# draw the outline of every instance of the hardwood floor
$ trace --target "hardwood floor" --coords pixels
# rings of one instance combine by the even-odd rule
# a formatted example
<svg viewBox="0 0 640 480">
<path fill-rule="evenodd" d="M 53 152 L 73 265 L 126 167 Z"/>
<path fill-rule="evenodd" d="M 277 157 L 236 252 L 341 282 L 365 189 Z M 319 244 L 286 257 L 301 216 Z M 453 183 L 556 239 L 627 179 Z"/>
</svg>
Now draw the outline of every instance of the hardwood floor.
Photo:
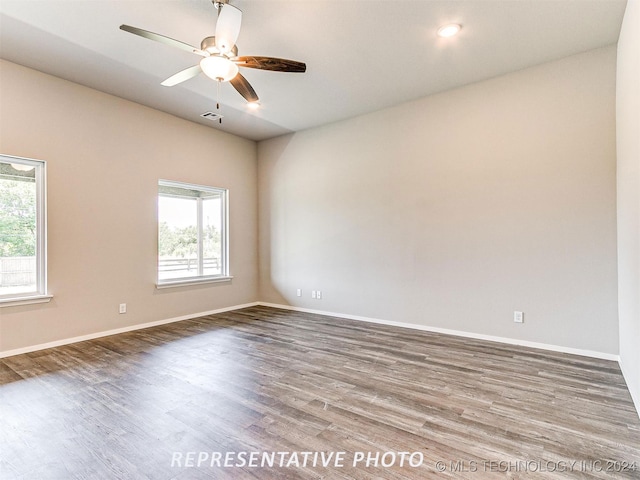
<svg viewBox="0 0 640 480">
<path fill-rule="evenodd" d="M 240 310 L 2 359 L 0 363 L 0 479 L 289 479 L 574 478 L 640 478 L 640 423 L 617 363 L 476 340 L 261 307 Z"/>
</svg>

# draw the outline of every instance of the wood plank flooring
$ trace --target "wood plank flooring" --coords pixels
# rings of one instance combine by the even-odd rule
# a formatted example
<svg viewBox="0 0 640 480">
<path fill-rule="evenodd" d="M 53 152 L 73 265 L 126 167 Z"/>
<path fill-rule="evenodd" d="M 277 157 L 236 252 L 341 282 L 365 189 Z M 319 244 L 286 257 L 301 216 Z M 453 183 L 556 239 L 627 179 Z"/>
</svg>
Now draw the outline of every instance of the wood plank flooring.
<svg viewBox="0 0 640 480">
<path fill-rule="evenodd" d="M 458 479 L 512 478 L 574 479 L 640 478 L 640 423 L 617 363 L 508 345 L 263 307 L 255 307 L 2 359 L 0 363 L 0 479 L 154 479 Z"/>
</svg>

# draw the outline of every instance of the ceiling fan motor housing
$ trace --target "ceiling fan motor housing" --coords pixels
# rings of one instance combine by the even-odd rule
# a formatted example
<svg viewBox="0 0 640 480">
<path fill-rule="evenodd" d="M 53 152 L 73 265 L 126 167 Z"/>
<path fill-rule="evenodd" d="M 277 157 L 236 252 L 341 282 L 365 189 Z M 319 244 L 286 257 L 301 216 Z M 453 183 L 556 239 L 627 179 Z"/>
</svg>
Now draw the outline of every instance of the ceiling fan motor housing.
<svg viewBox="0 0 640 480">
<path fill-rule="evenodd" d="M 222 6 L 228 3 L 228 0 L 212 0 L 212 4 L 213 3 L 215 8 L 218 9 Z"/>
<path fill-rule="evenodd" d="M 211 55 L 221 55 L 220 50 L 216 47 L 215 40 L 215 36 L 210 36 L 203 39 L 201 43 L 201 50 L 208 52 Z M 229 58 L 237 57 L 238 53 L 237 45 L 234 45 L 232 49 L 228 52 L 221 54 Z"/>
</svg>

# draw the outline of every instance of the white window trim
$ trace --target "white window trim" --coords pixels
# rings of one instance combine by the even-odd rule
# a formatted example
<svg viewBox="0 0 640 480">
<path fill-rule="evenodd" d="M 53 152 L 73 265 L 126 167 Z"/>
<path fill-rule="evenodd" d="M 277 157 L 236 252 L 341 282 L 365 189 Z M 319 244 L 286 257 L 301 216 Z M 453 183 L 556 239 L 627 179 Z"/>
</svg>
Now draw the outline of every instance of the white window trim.
<svg viewBox="0 0 640 480">
<path fill-rule="evenodd" d="M 230 282 L 233 278 L 233 276 L 210 276 L 208 277 L 193 277 L 184 279 L 168 280 L 163 281 L 156 284 L 156 288 L 159 289 L 171 288 L 195 285 L 203 284 L 214 283 Z"/>
<path fill-rule="evenodd" d="M 0 159 L 10 163 L 16 163 L 26 165 L 30 165 L 36 167 L 36 204 L 37 239 L 36 250 L 36 291 L 12 295 L 0 296 L 0 308 L 7 307 L 43 303 L 47 303 L 54 297 L 47 293 L 47 188 L 46 181 L 47 177 L 46 173 L 47 165 L 45 161 L 26 158 L 2 154 L 0 154 Z"/>
<path fill-rule="evenodd" d="M 156 265 L 156 289 L 172 288 L 211 283 L 230 282 L 234 277 L 230 274 L 229 243 L 229 190 L 221 187 L 214 187 L 160 179 L 157 186 L 163 186 L 206 191 L 217 192 L 222 194 L 224 207 L 222 213 L 223 217 L 222 220 L 223 230 L 221 233 L 221 249 L 224 260 L 221 274 L 213 276 L 201 276 L 160 280 L 158 277 L 159 272 Z M 201 221 L 199 211 L 197 222 Z M 157 223 L 159 226 L 159 218 L 157 218 Z M 201 258 L 201 252 L 199 252 L 199 258 Z M 199 241 L 199 249 L 201 245 Z"/>
<path fill-rule="evenodd" d="M 26 305 L 34 304 L 49 303 L 53 297 L 53 295 L 31 295 L 33 296 L 28 296 L 8 298 L 0 299 L 0 308 L 6 307 L 10 307 Z"/>
</svg>

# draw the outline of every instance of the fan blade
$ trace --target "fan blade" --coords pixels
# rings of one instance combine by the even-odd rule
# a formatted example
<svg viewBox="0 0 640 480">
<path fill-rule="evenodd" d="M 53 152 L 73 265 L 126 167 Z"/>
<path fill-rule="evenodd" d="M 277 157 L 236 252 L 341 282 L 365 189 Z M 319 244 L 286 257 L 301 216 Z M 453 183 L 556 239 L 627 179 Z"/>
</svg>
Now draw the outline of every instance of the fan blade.
<svg viewBox="0 0 640 480">
<path fill-rule="evenodd" d="M 302 62 L 278 58 L 255 56 L 244 56 L 233 59 L 240 67 L 244 67 L 264 70 L 285 72 L 298 73 L 304 73 L 306 70 L 306 64 Z"/>
<path fill-rule="evenodd" d="M 203 56 L 208 56 L 207 53 L 193 46 L 177 40 L 145 30 L 122 24 L 119 29 L 139 36 L 181 49 L 193 53 Z"/>
<path fill-rule="evenodd" d="M 242 15 L 241 10 L 227 3 L 221 5 L 216 25 L 215 38 L 216 46 L 222 54 L 227 53 L 231 51 L 237 40 L 240 31 Z"/>
<path fill-rule="evenodd" d="M 249 102 L 255 102 L 259 100 L 258 96 L 253 88 L 246 79 L 246 78 L 239 73 L 229 81 L 237 91 Z"/>
<path fill-rule="evenodd" d="M 168 78 L 161 83 L 161 85 L 166 86 L 174 86 L 185 81 L 190 79 L 198 75 L 202 71 L 199 65 L 195 65 L 179 72 Z"/>
</svg>

